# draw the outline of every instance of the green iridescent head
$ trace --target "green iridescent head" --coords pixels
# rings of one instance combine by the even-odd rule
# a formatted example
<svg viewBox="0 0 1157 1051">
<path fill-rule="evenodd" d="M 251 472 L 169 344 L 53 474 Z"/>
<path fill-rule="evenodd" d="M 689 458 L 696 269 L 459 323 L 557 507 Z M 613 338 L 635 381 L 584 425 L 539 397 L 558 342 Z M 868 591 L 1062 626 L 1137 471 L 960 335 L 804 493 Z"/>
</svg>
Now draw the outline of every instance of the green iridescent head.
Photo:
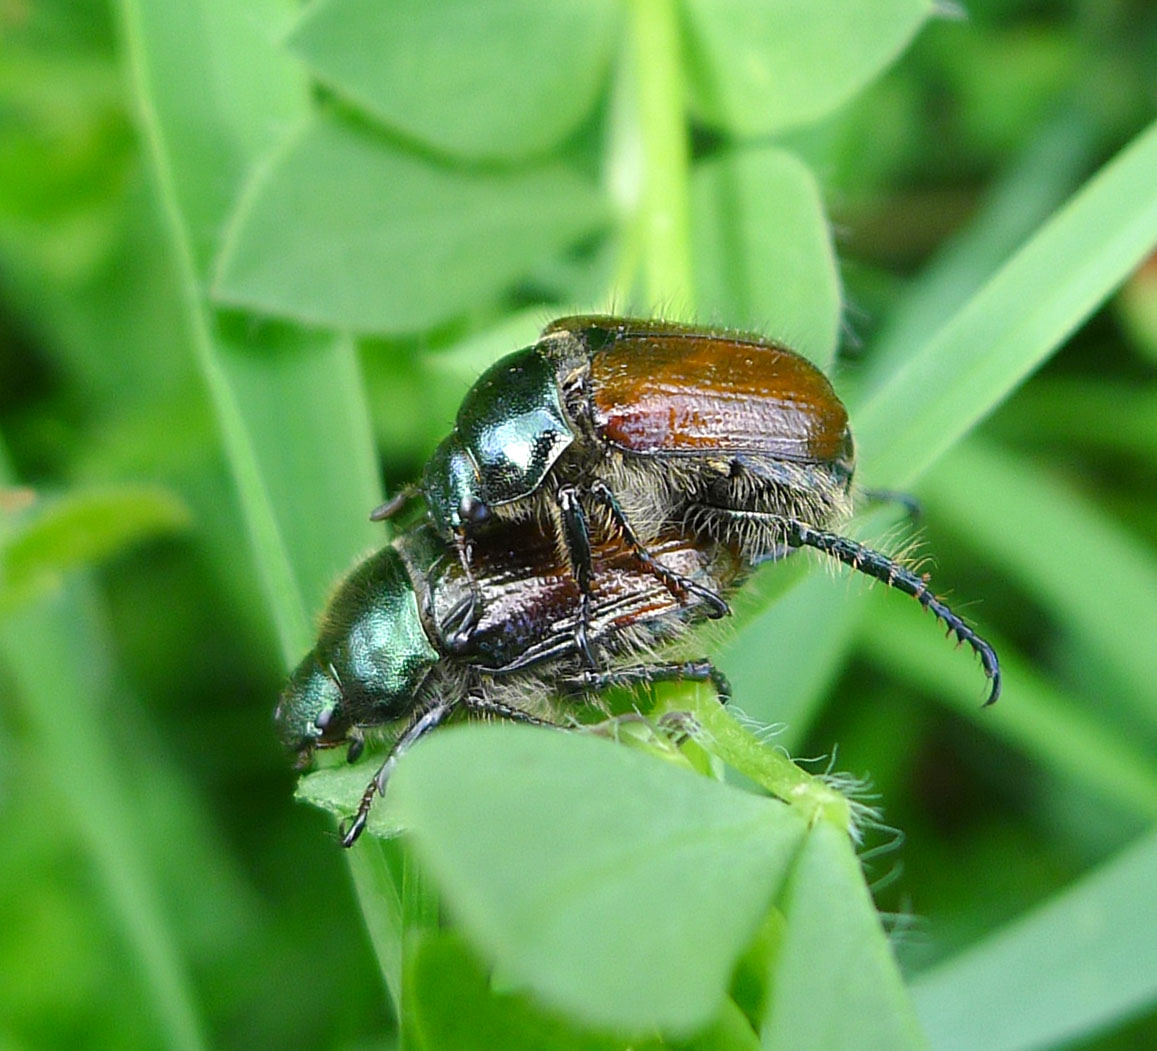
<svg viewBox="0 0 1157 1051">
<path fill-rule="evenodd" d="M 431 519 L 444 537 L 477 530 L 489 520 L 494 507 L 527 497 L 539 487 L 558 458 L 574 440 L 574 433 L 562 405 L 554 364 L 535 347 L 528 347 L 503 357 L 483 373 L 464 398 L 458 414 L 455 431 L 439 445 L 424 470 L 423 487 Z"/>
<path fill-rule="evenodd" d="M 413 709 L 419 689 L 441 656 L 424 632 L 413 584 L 398 551 L 391 545 L 358 565 L 336 591 L 327 609 L 318 643 L 292 674 L 282 694 L 274 716 L 286 746 L 306 757 L 316 747 L 334 746 L 355 739 L 359 726 L 374 726 L 400 719 Z"/>
</svg>

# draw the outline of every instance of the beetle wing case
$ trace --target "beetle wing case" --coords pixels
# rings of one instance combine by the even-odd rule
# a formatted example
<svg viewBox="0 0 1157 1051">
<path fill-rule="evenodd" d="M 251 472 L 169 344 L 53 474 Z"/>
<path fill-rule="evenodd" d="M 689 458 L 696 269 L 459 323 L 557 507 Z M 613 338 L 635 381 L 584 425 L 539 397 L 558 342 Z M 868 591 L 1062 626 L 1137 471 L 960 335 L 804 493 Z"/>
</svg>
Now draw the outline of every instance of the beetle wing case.
<svg viewBox="0 0 1157 1051">
<path fill-rule="evenodd" d="M 581 605 L 581 592 L 572 572 L 559 557 L 554 539 L 533 520 L 512 524 L 475 541 L 472 566 L 482 599 L 482 616 L 469 634 L 469 645 L 458 656 L 490 674 L 505 675 L 554 659 L 577 661 L 574 632 Z M 681 602 L 654 574 L 641 567 L 631 547 L 611 531 L 597 536 L 592 546 L 593 584 L 588 629 L 592 642 L 610 654 L 628 653 L 652 646 L 678 634 L 684 624 L 707 616 L 697 601 Z M 729 551 L 674 535 L 661 539 L 650 551 L 666 568 L 713 588 L 734 586 L 739 580 L 738 564 Z M 447 622 L 456 606 L 470 599 L 470 585 L 456 557 L 442 557 L 428 572 L 428 615 L 436 626 Z"/>
<path fill-rule="evenodd" d="M 807 359 L 780 344 L 751 335 L 709 331 L 670 323 L 579 316 L 555 322 L 546 332 L 570 331 L 583 340 L 590 356 L 589 389 L 591 418 L 601 437 L 624 451 L 645 454 L 689 454 L 745 452 L 802 462 L 823 462 L 843 459 L 849 454 L 847 413 L 825 375 Z"/>
</svg>

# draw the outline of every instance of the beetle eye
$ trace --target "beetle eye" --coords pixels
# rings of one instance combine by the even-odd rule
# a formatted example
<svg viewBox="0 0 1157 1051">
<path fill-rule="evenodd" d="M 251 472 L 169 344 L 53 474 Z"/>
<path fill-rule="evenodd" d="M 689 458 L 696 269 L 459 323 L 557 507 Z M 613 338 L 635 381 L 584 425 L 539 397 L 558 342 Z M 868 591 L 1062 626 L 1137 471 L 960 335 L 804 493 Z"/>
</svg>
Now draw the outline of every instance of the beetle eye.
<svg viewBox="0 0 1157 1051">
<path fill-rule="evenodd" d="M 490 516 L 489 506 L 482 501 L 471 495 L 462 497 L 459 508 L 459 516 L 462 521 L 476 527 L 486 522 Z"/>
</svg>

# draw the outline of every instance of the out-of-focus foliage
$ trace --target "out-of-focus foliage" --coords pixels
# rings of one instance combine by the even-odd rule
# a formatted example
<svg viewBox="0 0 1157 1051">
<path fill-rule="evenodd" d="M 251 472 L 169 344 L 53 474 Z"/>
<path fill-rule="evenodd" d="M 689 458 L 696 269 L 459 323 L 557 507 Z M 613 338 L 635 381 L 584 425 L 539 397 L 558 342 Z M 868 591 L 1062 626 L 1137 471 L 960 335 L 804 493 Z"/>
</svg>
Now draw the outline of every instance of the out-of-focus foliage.
<svg viewBox="0 0 1157 1051">
<path fill-rule="evenodd" d="M 407 1002 L 412 1047 L 625 1047 L 606 1027 L 657 1018 L 675 1034 L 636 1047 L 901 1047 L 921 1022 L 934 1047 L 1151 1047 L 1157 1040 L 1157 925 L 1150 920 L 1157 816 L 1157 269 L 1142 259 L 1157 246 L 1157 11 L 1144 0 L 975 0 L 961 19 L 920 0 L 420 4 L 200 0 L 0 1 L 0 858 L 0 1042 L 17 1047 L 356 1047 L 397 1039 L 390 1000 Z M 556 757 L 512 734 L 448 736 L 399 770 L 397 801 L 419 851 L 371 841 L 343 858 L 324 813 L 291 802 L 294 780 L 269 722 L 276 693 L 335 577 L 383 537 L 364 517 L 381 492 L 415 476 L 474 375 L 555 315 L 610 308 L 757 327 L 825 362 L 860 425 L 863 481 L 911 486 L 925 508 L 920 543 L 937 585 L 996 642 L 1007 667 L 1004 698 L 984 712 L 981 673 L 907 600 L 804 565 L 772 567 L 737 607 L 736 624 L 704 635 L 755 724 L 785 724 L 776 743 L 870 780 L 887 829 L 867 830 L 862 859 L 907 981 L 901 985 L 874 927 L 845 837 L 812 832 L 788 872 L 758 828 L 769 802 L 707 781 L 691 796 L 649 757 L 564 737 Z M 607 972 L 583 964 L 576 915 L 608 920 L 595 945 L 670 948 L 629 994 L 584 1002 Z M 502 866 L 556 839 L 520 876 L 568 873 L 589 912 L 568 911 L 567 895 L 502 900 Z M 565 868 L 558 858 L 619 784 L 643 795 Z M 687 807 L 686 857 L 637 815 L 642 797 Z M 862 529 L 902 550 L 902 528 L 885 515 Z M 679 918 L 714 871 L 719 880 L 700 917 Z M 436 923 L 434 884 L 461 930 Z"/>
</svg>

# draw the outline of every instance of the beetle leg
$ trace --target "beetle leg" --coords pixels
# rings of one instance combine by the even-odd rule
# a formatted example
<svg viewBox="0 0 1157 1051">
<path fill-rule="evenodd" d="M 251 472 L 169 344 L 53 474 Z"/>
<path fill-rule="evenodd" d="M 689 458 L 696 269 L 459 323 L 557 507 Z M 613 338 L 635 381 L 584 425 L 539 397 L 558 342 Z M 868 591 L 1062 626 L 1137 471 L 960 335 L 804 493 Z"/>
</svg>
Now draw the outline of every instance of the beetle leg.
<svg viewBox="0 0 1157 1051">
<path fill-rule="evenodd" d="M 464 704 L 469 711 L 531 725 L 557 727 L 557 724 L 529 713 L 517 707 L 487 698 L 482 695 L 471 695 L 466 697 Z"/>
<path fill-rule="evenodd" d="M 452 651 L 461 651 L 469 642 L 469 635 L 481 619 L 483 602 L 480 588 L 472 571 L 473 544 L 462 532 L 455 532 L 456 548 L 469 593 L 449 611 L 441 626 L 444 640 Z"/>
<path fill-rule="evenodd" d="M 419 487 L 413 484 L 407 484 L 392 497 L 371 511 L 369 517 L 371 521 L 382 521 L 392 517 L 421 492 Z"/>
<path fill-rule="evenodd" d="M 562 531 L 574 576 L 580 590 L 580 606 L 574 629 L 575 644 L 581 659 L 588 668 L 597 668 L 598 664 L 592 651 L 588 631 L 591 615 L 590 611 L 592 590 L 592 558 L 588 524 L 576 487 L 568 485 L 560 488 L 558 492 L 558 501 L 562 516 L 563 527 Z"/>
<path fill-rule="evenodd" d="M 576 692 L 589 692 L 611 687 L 670 681 L 681 681 L 710 682 L 713 686 L 720 704 L 725 704 L 731 699 L 732 693 L 729 681 L 708 658 L 695 660 L 636 665 L 605 671 L 588 670 L 573 678 L 562 681 L 563 688 Z"/>
<path fill-rule="evenodd" d="M 632 548 L 636 558 L 646 570 L 654 575 L 680 600 L 685 601 L 688 594 L 694 595 L 708 606 L 708 617 L 714 620 L 731 614 L 730 606 L 718 593 L 666 568 L 653 557 L 639 539 L 612 491 L 604 482 L 597 480 L 591 483 L 591 493 L 601 499 L 610 511 L 625 540 Z"/>
<path fill-rule="evenodd" d="M 998 658 L 992 646 L 929 590 L 929 576 L 917 574 L 885 555 L 846 537 L 812 527 L 797 520 L 760 512 L 726 510 L 727 514 L 737 517 L 758 518 L 781 531 L 786 543 L 792 548 L 811 547 L 914 598 L 937 617 L 959 641 L 967 644 L 980 658 L 984 671 L 990 682 L 990 693 L 984 705 L 992 705 L 1001 693 L 1001 673 Z"/>
<path fill-rule="evenodd" d="M 344 820 L 339 828 L 341 847 L 350 848 L 361 835 L 367 822 L 370 810 L 376 797 L 384 794 L 387 783 L 399 758 L 418 740 L 445 721 L 457 706 L 457 702 L 442 700 L 418 712 L 404 728 L 392 746 L 383 763 L 365 789 L 354 817 L 347 827 Z"/>
</svg>

